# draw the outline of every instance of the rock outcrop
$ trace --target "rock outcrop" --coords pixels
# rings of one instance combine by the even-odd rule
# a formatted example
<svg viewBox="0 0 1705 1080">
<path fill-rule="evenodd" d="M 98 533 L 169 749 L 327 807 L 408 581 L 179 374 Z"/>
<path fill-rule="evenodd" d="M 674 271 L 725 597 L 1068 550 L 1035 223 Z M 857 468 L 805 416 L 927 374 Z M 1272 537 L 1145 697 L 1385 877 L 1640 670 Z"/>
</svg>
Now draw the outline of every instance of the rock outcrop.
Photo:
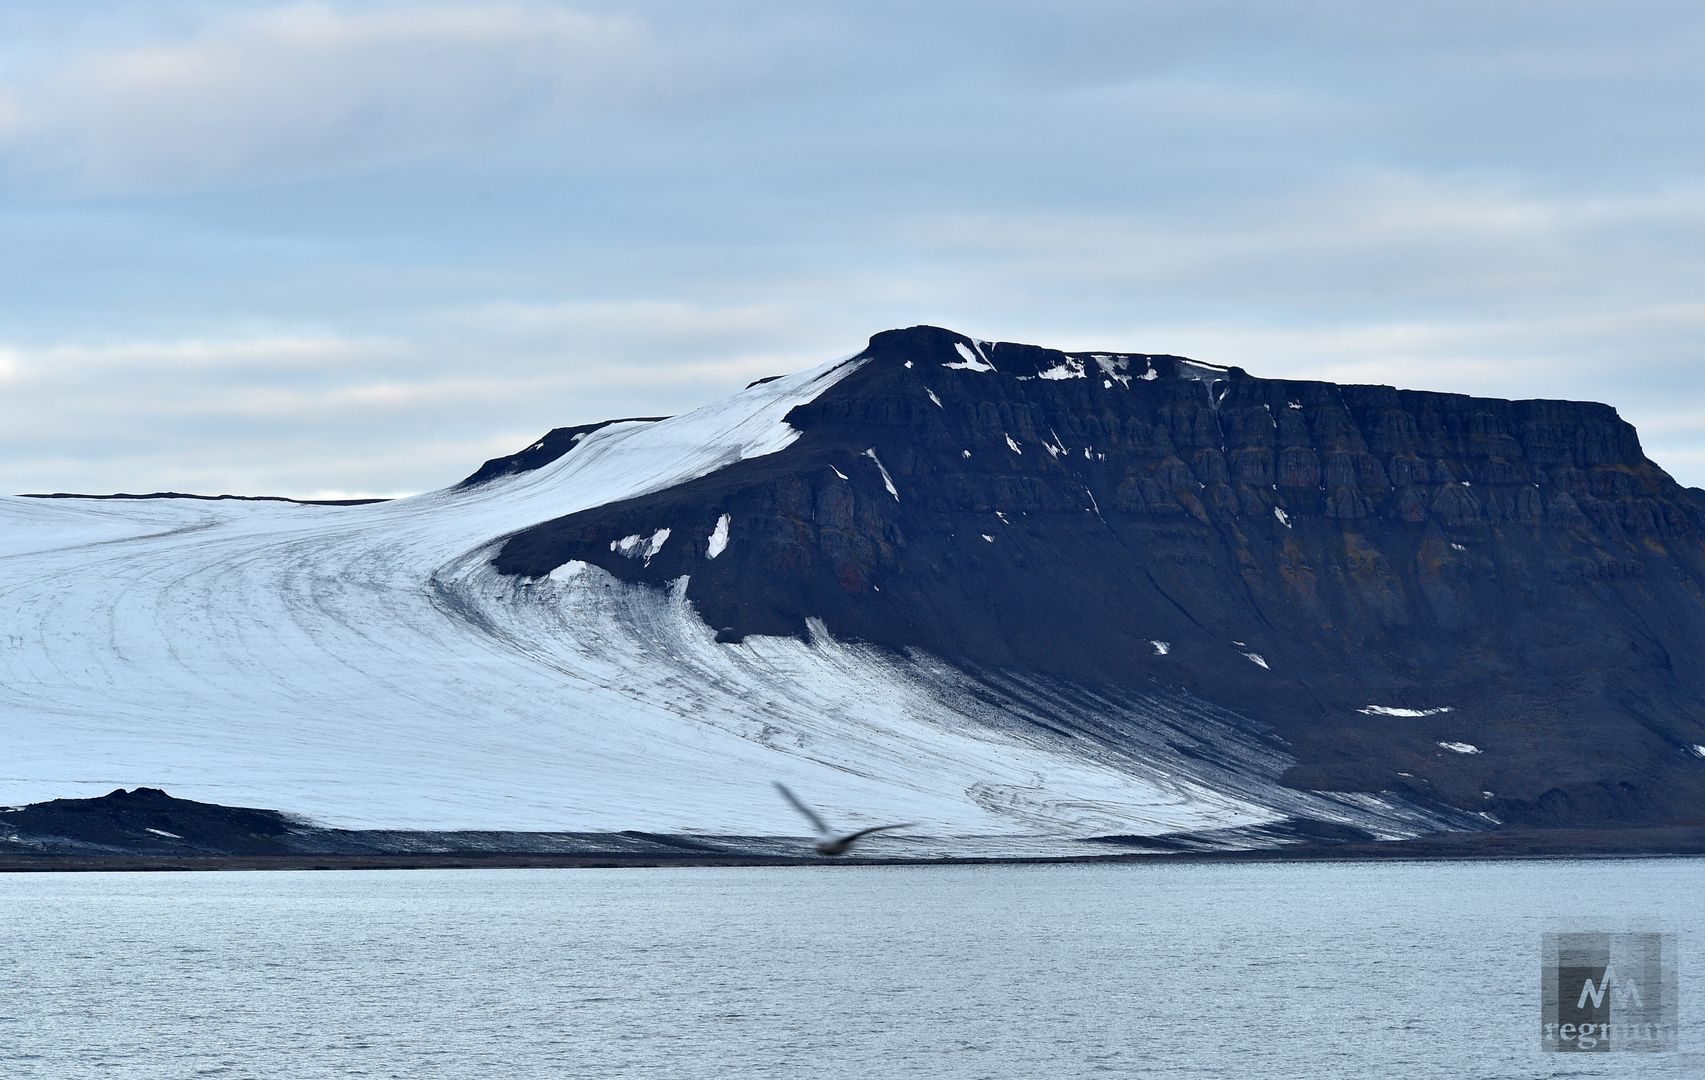
<svg viewBox="0 0 1705 1080">
<path fill-rule="evenodd" d="M 1705 493 L 1682 487 L 1643 454 L 1636 432 L 1607 404 L 1483 399 L 1450 394 L 1272 379 L 1159 354 L 1058 352 L 922 327 L 876 335 L 856 372 L 787 418 L 803 434 L 791 447 L 668 489 L 555 520 L 510 537 L 496 561 L 505 573 L 538 577 L 573 559 L 655 586 L 686 577 L 688 597 L 723 640 L 812 631 L 936 655 L 970 669 L 1033 670 L 1095 686 L 1180 688 L 1274 726 L 1299 758 L 1287 782 L 1316 790 L 1402 791 L 1511 824 L 1675 823 L 1705 817 L 1705 588 Z"/>
</svg>

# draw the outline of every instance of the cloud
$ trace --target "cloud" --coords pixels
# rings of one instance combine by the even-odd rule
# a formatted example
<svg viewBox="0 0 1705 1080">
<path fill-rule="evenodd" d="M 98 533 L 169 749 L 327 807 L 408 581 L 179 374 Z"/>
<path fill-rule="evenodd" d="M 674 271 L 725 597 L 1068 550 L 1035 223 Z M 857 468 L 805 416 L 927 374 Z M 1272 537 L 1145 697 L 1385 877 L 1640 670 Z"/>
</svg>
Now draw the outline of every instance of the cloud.
<svg viewBox="0 0 1705 1080">
<path fill-rule="evenodd" d="M 596 114 L 683 100 L 737 76 L 740 48 L 721 50 L 713 33 L 685 41 L 664 36 L 633 16 L 582 12 L 552 4 L 440 5 L 343 9 L 323 4 L 301 4 L 218 16 L 193 32 L 140 44 L 91 47 L 45 66 L 20 85 L 0 86 L 0 149 L 21 169 L 67 176 L 94 190 L 175 187 L 237 177 L 276 180 L 418 158 L 490 141 L 496 135 Z"/>
<path fill-rule="evenodd" d="M 390 491 L 436 486 L 556 425 L 693 407 L 750 381 L 856 349 L 871 331 L 926 321 L 1037 344 L 1185 352 L 1269 375 L 1346 379 L 1460 392 L 1604 399 L 1650 431 L 1656 460 L 1699 463 L 1705 432 L 1674 406 L 1705 391 L 1697 356 L 1705 282 L 1705 174 L 1692 106 L 1705 90 L 1698 4 L 1612 9 L 1564 0 L 1545 19 L 1462 0 L 1382 12 L 1345 0 L 1261 6 L 1180 1 L 819 5 L 596 0 L 161 1 L 0 7 L 0 488 L 198 486 L 259 492 Z"/>
<path fill-rule="evenodd" d="M 1641 306 L 1563 316 L 1412 322 L 1367 322 L 1321 321 L 1305 325 L 1221 325 L 1213 323 L 1151 323 L 1123 333 L 1213 363 L 1242 366 L 1258 376 L 1396 385 L 1400 387 L 1505 397 L 1610 397 L 1613 406 L 1636 396 L 1658 402 L 1696 367 L 1696 352 L 1690 345 L 1658 346 L 1655 342 L 1705 339 L 1705 303 Z M 1627 357 L 1640 355 L 1639 370 L 1628 370 Z M 1620 376 L 1613 385 L 1605 377 L 1611 372 Z"/>
<path fill-rule="evenodd" d="M 1701 277 L 1696 245 L 1705 241 L 1705 188 L 1683 187 L 1592 196 L 1552 193 L 1499 176 L 1438 177 L 1388 170 L 1362 171 L 1301 185 L 1244 193 L 1216 208 L 1170 202 L 1148 207 L 1010 214 L 949 213 L 919 217 L 902 225 L 899 238 L 1014 279 L 1159 286 L 1174 292 L 1264 294 L 1271 298 L 1293 296 L 1313 304 L 1365 298 L 1377 287 L 1401 294 L 1412 311 L 1442 292 L 1470 302 L 1475 293 L 1507 304 L 1513 294 L 1565 288 L 1650 289 L 1653 266 L 1666 265 L 1692 283 Z"/>
<path fill-rule="evenodd" d="M 23 118 L 19 105 L 1 90 L 0 93 L 0 142 L 12 137 L 23 127 Z"/>
<path fill-rule="evenodd" d="M 252 370 L 268 368 L 295 370 L 336 367 L 357 360 L 396 352 L 396 344 L 377 338 L 346 338 L 304 335 L 221 339 L 136 340 L 90 344 L 76 343 L 39 346 L 0 345 L 0 372 L 41 376 L 129 369 L 167 378 L 174 371 L 202 371 L 219 368 Z"/>
<path fill-rule="evenodd" d="M 492 341 L 511 355 L 537 353 L 575 359 L 585 382 L 631 379 L 641 370 L 664 377 L 685 375 L 730 380 L 780 373 L 798 364 L 800 355 L 788 346 L 807 351 L 817 340 L 798 309 L 781 304 L 729 304 L 647 299 L 597 301 L 565 300 L 543 303 L 493 302 L 444 313 L 437 332 Z"/>
<path fill-rule="evenodd" d="M 1151 72 L 1138 77 L 1062 88 L 1060 102 L 1068 108 L 1089 109 L 1126 123 L 1135 121 L 1173 125 L 1268 125 L 1317 127 L 1364 115 L 1367 108 L 1347 99 L 1280 84 Z"/>
<path fill-rule="evenodd" d="M 520 449 L 552 427 L 619 416 L 679 413 L 724 396 L 758 377 L 780 374 L 830 358 L 815 351 L 810 327 L 783 310 L 647 300 L 488 303 L 416 315 L 385 333 L 316 333 L 0 344 L 0 373 L 14 373 L 0 402 L 0 490 L 183 490 L 312 496 L 333 489 L 364 496 L 424 490 L 457 481 L 491 456 Z M 862 336 L 841 346 L 845 352 L 862 345 Z"/>
</svg>

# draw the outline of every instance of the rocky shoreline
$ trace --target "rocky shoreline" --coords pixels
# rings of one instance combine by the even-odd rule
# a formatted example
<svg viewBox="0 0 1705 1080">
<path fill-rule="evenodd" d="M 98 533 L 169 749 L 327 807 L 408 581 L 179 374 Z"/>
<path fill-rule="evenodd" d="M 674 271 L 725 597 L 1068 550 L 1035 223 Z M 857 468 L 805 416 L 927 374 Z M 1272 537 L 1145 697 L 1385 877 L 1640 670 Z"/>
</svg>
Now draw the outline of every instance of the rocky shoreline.
<svg viewBox="0 0 1705 1080">
<path fill-rule="evenodd" d="M 943 842 L 917 841 L 909 853 L 904 845 L 833 858 L 812 855 L 808 839 L 788 837 L 680 836 L 633 832 L 441 832 L 326 828 L 277 811 L 225 806 L 175 798 L 156 788 L 139 788 L 90 799 L 65 799 L 0 810 L 0 872 L 713 867 L 853 865 L 915 866 L 1042 863 L 1187 863 L 1684 857 L 1705 855 L 1705 824 L 1603 829 L 1527 829 L 1442 833 L 1403 840 L 1377 840 L 1346 831 L 1332 835 L 1274 829 L 1231 836 L 1114 837 L 1060 842 L 1048 854 L 1017 854 L 999 838 L 964 838 L 960 853 L 944 854 Z"/>
</svg>

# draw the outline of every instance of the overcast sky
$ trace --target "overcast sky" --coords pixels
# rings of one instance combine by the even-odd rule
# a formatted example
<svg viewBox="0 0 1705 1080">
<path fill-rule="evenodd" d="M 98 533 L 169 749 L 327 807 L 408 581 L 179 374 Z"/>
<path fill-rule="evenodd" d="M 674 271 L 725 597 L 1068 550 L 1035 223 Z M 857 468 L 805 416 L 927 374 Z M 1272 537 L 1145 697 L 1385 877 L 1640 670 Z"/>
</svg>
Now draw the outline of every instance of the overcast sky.
<svg viewBox="0 0 1705 1080">
<path fill-rule="evenodd" d="M 1269 376 L 1310 377 L 1492 395 L 1601 399 L 1639 426 L 1648 454 L 1689 485 L 1705 481 L 1705 4 L 1663 3 L 1034 3 L 319 3 L 0 1 L 0 491 L 180 490 L 309 496 L 406 493 L 443 486 L 556 425 L 688 409 L 751 381 L 855 351 L 873 331 L 928 321 L 1003 341 L 1183 354 Z"/>
</svg>

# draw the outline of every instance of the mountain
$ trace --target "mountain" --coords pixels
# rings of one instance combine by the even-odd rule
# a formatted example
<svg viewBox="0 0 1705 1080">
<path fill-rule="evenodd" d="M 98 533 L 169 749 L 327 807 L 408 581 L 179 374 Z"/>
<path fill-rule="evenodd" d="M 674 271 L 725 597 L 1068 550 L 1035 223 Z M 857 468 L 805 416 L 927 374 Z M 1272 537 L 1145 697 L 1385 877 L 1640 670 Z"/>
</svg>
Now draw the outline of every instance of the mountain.
<svg viewBox="0 0 1705 1080">
<path fill-rule="evenodd" d="M 176 500 L 0 502 L 0 604 L 15 615 L 0 648 L 0 716 L 19 748 L 6 796 L 20 802 L 145 783 L 204 800 L 276 807 L 346 827 L 616 831 L 764 836 L 800 828 L 767 787 L 776 778 L 861 822 L 918 820 L 920 834 L 1032 852 L 1098 836 L 1135 848 L 1261 844 L 1320 834 L 1394 838 L 1447 830 L 1679 827 L 1705 817 L 1705 560 L 1705 501 L 1645 458 L 1634 430 L 1603 404 L 1521 401 L 1265 378 L 1163 354 L 1059 352 L 920 327 L 878 334 L 856 356 L 754 386 L 692 414 L 561 429 L 444 491 L 383 504 L 340 507 Z"/>
</svg>

